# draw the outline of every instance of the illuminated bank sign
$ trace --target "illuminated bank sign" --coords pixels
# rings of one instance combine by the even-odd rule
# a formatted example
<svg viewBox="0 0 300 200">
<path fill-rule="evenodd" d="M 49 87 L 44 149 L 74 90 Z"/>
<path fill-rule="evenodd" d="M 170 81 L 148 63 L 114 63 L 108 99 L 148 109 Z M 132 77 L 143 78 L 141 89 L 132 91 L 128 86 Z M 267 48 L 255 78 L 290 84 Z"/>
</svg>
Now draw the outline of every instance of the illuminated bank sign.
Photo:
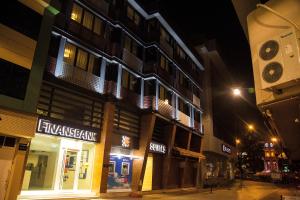
<svg viewBox="0 0 300 200">
<path fill-rule="evenodd" d="M 231 154 L 231 148 L 223 144 L 222 145 L 222 152 L 224 152 L 230 154 Z"/>
<path fill-rule="evenodd" d="M 80 128 L 64 124 L 57 120 L 41 118 L 39 118 L 37 127 L 36 132 L 39 133 L 50 135 L 58 136 L 76 139 L 93 142 L 97 142 L 98 141 L 98 137 L 97 130 L 95 129 Z"/>
<path fill-rule="evenodd" d="M 165 154 L 167 149 L 166 146 L 166 145 L 154 142 L 151 142 L 149 147 L 149 151 L 154 153 L 158 153 Z"/>
</svg>

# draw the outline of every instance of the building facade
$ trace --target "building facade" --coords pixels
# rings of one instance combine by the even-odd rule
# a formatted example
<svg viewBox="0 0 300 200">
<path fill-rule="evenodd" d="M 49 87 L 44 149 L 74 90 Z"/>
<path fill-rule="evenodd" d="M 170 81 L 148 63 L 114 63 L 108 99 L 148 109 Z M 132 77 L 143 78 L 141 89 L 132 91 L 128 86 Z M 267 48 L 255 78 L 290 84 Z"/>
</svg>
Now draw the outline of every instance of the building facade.
<svg viewBox="0 0 300 200">
<path fill-rule="evenodd" d="M 203 118 L 203 122 L 205 129 L 205 133 L 203 140 L 202 151 L 206 159 L 202 164 L 202 178 L 204 187 L 219 186 L 224 186 L 231 183 L 234 179 L 235 175 L 235 169 L 237 161 L 237 150 L 230 140 L 235 130 L 231 130 L 230 127 L 234 127 L 234 120 L 231 118 L 234 113 L 229 105 L 228 99 L 228 95 L 226 87 L 228 87 L 228 71 L 226 71 L 226 67 L 215 46 L 214 41 L 212 46 L 210 42 L 204 46 L 200 46 L 196 47 L 197 51 L 202 55 L 205 67 L 205 72 L 203 85 L 204 91 L 203 108 L 205 111 Z M 217 100 L 218 98 L 224 101 L 225 107 L 230 110 L 226 111 Z M 217 79 L 214 78 L 215 75 Z"/>
<path fill-rule="evenodd" d="M 203 158 L 201 147 L 204 131 L 202 121 L 202 76 L 204 68 L 196 55 L 182 40 L 158 12 L 149 13 L 143 8 L 151 5 L 141 5 L 133 0 L 106 0 L 30 1 L 13 1 L 8 9 L 17 12 L 33 15 L 32 20 L 38 24 L 24 23 L 21 18 L 27 19 L 20 14 L 20 18 L 13 21 L 8 18 L 1 23 L 1 40 L 3 54 L 2 65 L 6 67 L 0 75 L 9 74 L 1 86 L 1 122 L 0 130 L 3 155 L 0 161 L 7 164 L 7 176 L 1 184 L 1 191 L 6 191 L 1 199 L 36 199 L 41 198 L 58 199 L 63 196 L 92 197 L 109 192 L 136 192 L 175 188 L 198 187 L 201 181 L 200 170 Z M 23 30 L 37 30 L 31 38 Z M 9 150 L 11 156 L 6 163 Z M 21 27 L 30 24 L 34 27 Z M 16 42 L 9 43 L 10 39 Z"/>
</svg>

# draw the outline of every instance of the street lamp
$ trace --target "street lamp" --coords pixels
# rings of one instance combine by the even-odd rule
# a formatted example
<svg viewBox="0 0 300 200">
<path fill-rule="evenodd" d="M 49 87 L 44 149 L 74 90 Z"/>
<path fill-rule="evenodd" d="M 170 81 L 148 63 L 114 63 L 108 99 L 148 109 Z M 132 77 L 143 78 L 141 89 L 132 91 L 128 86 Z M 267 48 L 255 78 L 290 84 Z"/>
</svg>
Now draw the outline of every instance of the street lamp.
<svg viewBox="0 0 300 200">
<path fill-rule="evenodd" d="M 248 127 L 249 130 L 252 131 L 254 130 L 254 126 L 251 124 L 249 124 Z"/>
<path fill-rule="evenodd" d="M 232 88 L 233 95 L 236 96 L 241 96 L 241 90 L 238 88 L 234 88 L 233 90 Z"/>
<path fill-rule="evenodd" d="M 279 140 L 275 137 L 272 137 L 271 140 L 272 142 L 277 143 L 278 141 Z"/>
<path fill-rule="evenodd" d="M 237 146 L 238 145 L 239 145 L 241 141 L 239 140 L 241 139 L 236 139 L 235 141 Z"/>
</svg>

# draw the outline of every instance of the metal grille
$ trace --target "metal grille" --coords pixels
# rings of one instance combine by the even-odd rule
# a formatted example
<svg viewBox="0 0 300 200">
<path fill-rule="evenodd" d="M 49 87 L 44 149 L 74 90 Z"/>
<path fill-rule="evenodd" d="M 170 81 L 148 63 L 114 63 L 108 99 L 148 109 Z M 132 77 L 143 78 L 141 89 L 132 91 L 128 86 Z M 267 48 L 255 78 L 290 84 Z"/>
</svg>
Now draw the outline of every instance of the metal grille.
<svg viewBox="0 0 300 200">
<path fill-rule="evenodd" d="M 116 108 L 114 119 L 114 128 L 116 132 L 120 131 L 126 134 L 132 136 L 137 137 L 139 136 L 140 124 L 140 119 L 137 114 L 118 108 Z"/>
<path fill-rule="evenodd" d="M 37 109 L 38 114 L 57 119 L 63 120 L 80 125 L 97 128 L 101 128 L 103 116 L 103 104 L 102 102 L 91 97 L 85 96 L 81 94 L 73 92 L 65 88 L 59 87 L 53 84 L 44 82 L 41 89 L 40 96 Z"/>
</svg>

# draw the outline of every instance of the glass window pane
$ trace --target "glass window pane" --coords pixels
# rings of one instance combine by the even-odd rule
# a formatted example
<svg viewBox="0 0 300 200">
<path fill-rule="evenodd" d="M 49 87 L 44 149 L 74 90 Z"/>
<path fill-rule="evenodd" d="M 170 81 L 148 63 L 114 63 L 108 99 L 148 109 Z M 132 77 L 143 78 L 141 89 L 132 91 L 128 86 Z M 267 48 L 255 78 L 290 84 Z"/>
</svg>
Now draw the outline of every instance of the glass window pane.
<svg viewBox="0 0 300 200">
<path fill-rule="evenodd" d="M 135 89 L 135 86 L 137 82 L 136 76 L 135 78 L 131 73 L 130 75 L 130 88 L 128 88 L 132 91 L 136 90 Z"/>
<path fill-rule="evenodd" d="M 139 25 L 140 21 L 140 16 L 136 13 L 135 12 L 134 23 L 137 25 Z"/>
<path fill-rule="evenodd" d="M 132 19 L 133 21 L 134 15 L 134 10 L 129 6 L 127 6 L 127 14 L 128 18 Z"/>
<path fill-rule="evenodd" d="M 128 50 L 129 52 L 131 48 L 130 49 L 131 45 L 131 39 L 127 36 L 125 36 L 125 39 L 124 48 Z"/>
<path fill-rule="evenodd" d="M 74 65 L 74 60 L 75 56 L 76 48 L 75 46 L 69 43 L 66 43 L 64 53 L 64 62 L 65 62 L 71 65 Z"/>
<path fill-rule="evenodd" d="M 76 66 L 84 70 L 86 70 L 88 61 L 88 53 L 80 49 L 78 49 L 76 61 Z"/>
<path fill-rule="evenodd" d="M 103 34 L 102 33 L 103 28 L 103 24 L 102 20 L 96 17 L 95 16 L 94 27 L 94 32 L 99 35 Z"/>
<path fill-rule="evenodd" d="M 88 71 L 88 72 L 92 73 L 96 62 L 95 63 L 96 57 L 92 54 L 89 55 Z"/>
<path fill-rule="evenodd" d="M 92 13 L 89 12 L 85 10 L 84 13 L 83 22 L 83 26 L 84 26 L 89 29 L 92 30 L 93 21 L 93 17 Z"/>
<path fill-rule="evenodd" d="M 160 58 L 160 66 L 163 70 L 165 67 L 165 59 L 162 55 Z"/>
<path fill-rule="evenodd" d="M 81 23 L 82 13 L 83 9 L 79 6 L 77 4 L 73 4 L 72 12 L 71 15 L 71 19 L 77 21 L 79 23 Z"/>
<path fill-rule="evenodd" d="M 127 88 L 128 88 L 128 84 L 129 74 L 126 70 L 122 70 L 122 87 Z"/>
<path fill-rule="evenodd" d="M 78 184 L 78 188 L 79 190 L 86 189 L 90 189 L 93 177 L 92 178 L 93 173 L 93 169 L 94 153 L 95 145 L 91 143 L 83 143 L 82 148 L 80 162 L 79 175 Z"/>
<path fill-rule="evenodd" d="M 165 88 L 164 87 L 160 85 L 159 90 L 159 99 L 164 100 L 165 98 L 165 94 L 164 96 L 165 92 Z"/>
</svg>

